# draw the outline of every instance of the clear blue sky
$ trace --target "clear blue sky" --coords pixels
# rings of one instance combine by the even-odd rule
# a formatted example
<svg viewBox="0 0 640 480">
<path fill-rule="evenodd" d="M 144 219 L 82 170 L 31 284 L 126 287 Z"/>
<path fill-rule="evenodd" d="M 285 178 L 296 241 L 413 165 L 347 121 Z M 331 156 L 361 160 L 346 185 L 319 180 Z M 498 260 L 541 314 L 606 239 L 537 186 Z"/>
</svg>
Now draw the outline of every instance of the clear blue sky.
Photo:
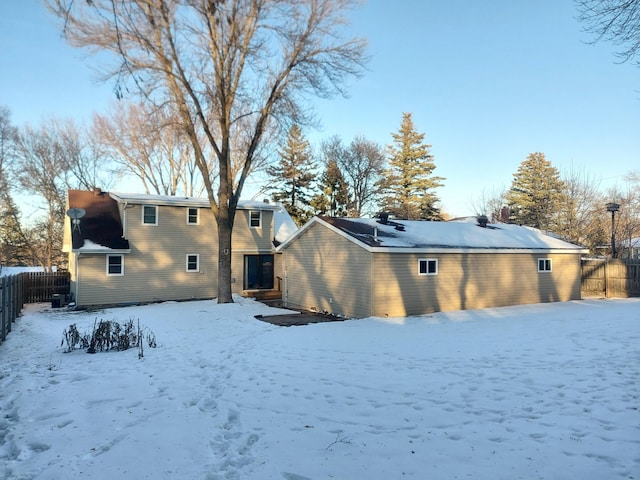
<svg viewBox="0 0 640 480">
<path fill-rule="evenodd" d="M 586 45 L 589 38 L 575 18 L 577 13 L 572 0 L 370 0 L 352 14 L 352 33 L 368 38 L 372 60 L 363 78 L 350 84 L 350 98 L 316 102 L 322 130 L 305 132 L 314 144 L 336 133 L 348 142 L 359 133 L 386 146 L 391 140 L 390 134 L 399 128 L 403 112 L 412 112 L 417 131 L 424 132 L 435 156 L 436 174 L 447 178 L 438 191 L 444 210 L 454 215 L 473 214 L 473 206 L 483 192 L 510 185 L 513 173 L 530 152 L 542 151 L 558 169 L 579 168 L 602 180 L 603 191 L 631 170 L 640 170 L 640 69 L 629 64 L 617 64 L 612 44 Z M 1 0 L 0 5 L 0 104 L 10 107 L 15 125 L 36 124 L 49 115 L 89 120 L 93 111 L 104 112 L 114 97 L 111 85 L 98 85 L 85 52 L 66 46 L 52 19 L 38 0 Z M 251 197 L 253 185 L 249 185 L 245 196 Z"/>
</svg>

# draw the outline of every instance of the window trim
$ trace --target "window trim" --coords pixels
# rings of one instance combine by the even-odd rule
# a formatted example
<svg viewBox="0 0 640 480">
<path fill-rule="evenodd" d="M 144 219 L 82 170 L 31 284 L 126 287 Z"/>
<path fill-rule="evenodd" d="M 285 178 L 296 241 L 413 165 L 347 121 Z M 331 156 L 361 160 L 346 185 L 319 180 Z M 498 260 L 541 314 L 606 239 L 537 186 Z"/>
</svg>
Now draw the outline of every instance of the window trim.
<svg viewBox="0 0 640 480">
<path fill-rule="evenodd" d="M 187 253 L 185 257 L 185 271 L 188 273 L 199 273 L 200 271 L 200 255 L 195 253 Z M 191 269 L 189 268 L 190 264 L 190 257 L 195 257 L 195 264 L 196 268 L 195 269 Z"/>
<path fill-rule="evenodd" d="M 187 207 L 186 212 L 186 224 L 189 225 L 199 225 L 200 223 L 200 209 L 197 207 Z M 191 214 L 191 210 L 195 210 L 195 222 L 190 221 L 192 218 Z"/>
<path fill-rule="evenodd" d="M 124 255 L 120 254 L 107 254 L 106 257 L 106 275 L 109 276 L 124 276 Z M 116 258 L 116 257 L 120 258 L 120 273 L 111 273 L 110 270 L 110 265 L 109 261 L 112 257 Z"/>
<path fill-rule="evenodd" d="M 142 205 L 142 217 L 141 219 L 142 225 L 155 226 L 159 225 L 158 224 L 158 206 L 156 205 Z M 153 208 L 155 213 L 154 216 L 154 223 L 146 222 L 145 221 L 145 210 L 148 208 Z"/>
<path fill-rule="evenodd" d="M 262 210 L 250 210 L 249 213 L 249 224 L 250 228 L 261 228 L 262 226 Z M 255 213 L 259 214 L 258 215 L 258 225 L 253 225 L 252 222 L 252 215 Z"/>
<path fill-rule="evenodd" d="M 543 258 L 544 257 L 541 257 L 537 259 L 537 269 L 538 273 L 551 273 L 552 271 L 552 259 L 547 257 Z M 542 269 L 541 267 L 541 263 L 543 267 Z"/>
<path fill-rule="evenodd" d="M 418 261 L 418 276 L 434 276 L 438 275 L 439 263 L 437 258 L 419 258 Z M 429 272 L 429 262 L 433 262 L 435 266 L 435 272 Z M 426 262 L 426 270 L 423 274 L 421 271 L 421 266 L 422 262 Z"/>
</svg>

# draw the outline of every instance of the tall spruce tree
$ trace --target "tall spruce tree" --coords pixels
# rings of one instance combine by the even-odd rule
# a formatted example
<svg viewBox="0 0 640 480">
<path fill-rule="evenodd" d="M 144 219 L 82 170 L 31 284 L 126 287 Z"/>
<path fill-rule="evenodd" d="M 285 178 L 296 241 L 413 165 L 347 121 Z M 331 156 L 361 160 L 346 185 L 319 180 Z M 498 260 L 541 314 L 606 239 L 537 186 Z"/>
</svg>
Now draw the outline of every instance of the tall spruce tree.
<svg viewBox="0 0 640 480">
<path fill-rule="evenodd" d="M 8 190 L 2 190 L 0 193 L 0 265 L 11 266 L 33 265 L 33 259 L 26 236 L 28 232 L 24 232 L 20 219 L 20 212 Z"/>
<path fill-rule="evenodd" d="M 335 159 L 329 158 L 326 162 L 325 170 L 319 180 L 318 185 L 320 192 L 312 198 L 310 205 L 316 214 L 342 217 L 347 216 L 349 207 L 349 195 L 347 183 Z"/>
<path fill-rule="evenodd" d="M 273 187 L 271 188 L 273 200 L 282 202 L 286 210 L 299 225 L 303 224 L 313 215 L 309 207 L 310 203 L 310 190 L 315 177 L 315 171 L 316 167 L 310 145 L 297 125 L 293 125 L 288 134 L 285 145 L 278 152 L 280 159 L 278 163 L 267 168 L 267 173 L 271 178 Z"/>
<path fill-rule="evenodd" d="M 5 265 L 11 266 L 24 264 L 26 260 L 26 247 L 21 223 L 19 210 L 14 201 L 11 190 L 12 178 L 11 172 L 15 165 L 16 154 L 15 149 L 19 130 L 11 123 L 11 113 L 8 107 L 0 106 L 0 266 Z"/>
<path fill-rule="evenodd" d="M 402 125 L 397 133 L 392 133 L 393 145 L 389 145 L 389 167 L 382 182 L 384 193 L 382 204 L 383 209 L 398 218 L 409 219 L 442 220 L 439 209 L 436 205 L 439 199 L 434 192 L 435 188 L 442 186 L 441 181 L 445 179 L 432 174 L 436 167 L 430 152 L 431 145 L 424 143 L 425 134 L 416 132 L 411 113 L 403 113 Z"/>
<path fill-rule="evenodd" d="M 559 204 L 562 198 L 564 187 L 559 171 L 548 161 L 543 153 L 537 152 L 528 155 L 518 168 L 517 172 L 513 174 L 513 178 L 510 190 L 506 193 L 506 198 L 510 211 L 510 219 L 515 223 L 530 226 L 546 231 L 555 231 L 557 224 Z"/>
</svg>

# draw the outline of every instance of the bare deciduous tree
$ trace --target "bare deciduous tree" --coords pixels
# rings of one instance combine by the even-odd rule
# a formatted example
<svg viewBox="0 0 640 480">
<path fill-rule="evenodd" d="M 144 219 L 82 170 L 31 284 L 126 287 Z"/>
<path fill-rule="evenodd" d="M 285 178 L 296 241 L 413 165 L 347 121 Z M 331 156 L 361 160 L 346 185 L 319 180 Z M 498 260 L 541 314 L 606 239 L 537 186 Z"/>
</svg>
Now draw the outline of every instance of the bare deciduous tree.
<svg viewBox="0 0 640 480">
<path fill-rule="evenodd" d="M 90 190 L 95 187 L 108 188 L 112 185 L 117 175 L 116 171 L 111 161 L 93 132 L 87 130 L 83 125 L 79 125 L 71 119 L 52 119 L 43 128 L 49 130 L 49 135 L 55 143 L 61 156 L 67 162 L 68 174 L 65 178 L 66 186 L 70 188 L 78 188 Z"/>
<path fill-rule="evenodd" d="M 509 222 L 508 208 L 506 206 L 507 203 L 505 198 L 507 190 L 505 186 L 491 188 L 489 189 L 483 189 L 479 198 L 474 201 L 473 206 L 474 214 L 477 216 L 486 216 L 491 223 Z"/>
<path fill-rule="evenodd" d="M 640 53 L 640 0 L 576 0 L 579 13 L 579 20 L 585 23 L 587 31 L 596 36 L 594 43 L 603 40 L 611 41 L 623 49 L 615 54 L 624 62 L 631 61 L 638 64 L 636 58 Z"/>
<path fill-rule="evenodd" d="M 12 179 L 12 168 L 14 167 L 16 143 L 18 138 L 18 129 L 11 123 L 11 111 L 6 107 L 0 105 L 0 265 L 19 265 L 25 262 L 26 245 L 25 237 L 20 220 L 20 212 L 14 200 L 11 189 Z"/>
<path fill-rule="evenodd" d="M 39 198 L 44 202 L 40 205 L 33 205 L 43 212 L 42 216 L 32 221 L 33 237 L 28 241 L 33 256 L 41 266 L 47 269 L 60 263 L 62 246 L 63 226 L 65 211 L 65 199 L 70 169 L 70 164 L 56 135 L 55 121 L 51 120 L 36 128 L 26 125 L 20 131 L 17 143 L 17 178 L 21 186 L 28 192 Z"/>
<path fill-rule="evenodd" d="M 614 227 L 616 240 L 616 251 L 624 254 L 625 249 L 629 247 L 632 239 L 640 236 L 640 172 L 629 172 L 624 178 L 624 183 L 613 187 L 607 192 L 606 199 L 619 204 L 620 208 L 616 214 Z M 607 230 L 611 233 L 611 225 Z"/>
<path fill-rule="evenodd" d="M 563 185 L 563 190 L 558 203 L 558 212 L 557 233 L 570 242 L 589 247 L 594 253 L 596 248 L 602 242 L 601 231 L 604 200 L 600 190 L 600 181 L 587 173 L 584 169 L 579 170 L 573 167 L 561 174 Z"/>
<path fill-rule="evenodd" d="M 0 106 L 0 189 L 5 190 L 8 188 L 9 166 L 11 160 L 15 154 L 15 144 L 17 137 L 17 128 L 11 123 L 11 112 L 6 106 Z"/>
<path fill-rule="evenodd" d="M 167 108 L 153 108 L 146 104 L 115 103 L 109 115 L 94 115 L 92 132 L 122 171 L 131 174 L 139 179 L 146 193 L 165 195 L 182 194 L 188 196 L 197 196 L 203 193 L 202 182 L 195 176 L 196 168 L 188 139 L 174 122 Z"/>
<path fill-rule="evenodd" d="M 359 217 L 366 211 L 373 213 L 376 208 L 375 201 L 381 190 L 378 182 L 386 164 L 386 158 L 382 146 L 359 135 L 354 138 L 348 146 L 344 145 L 340 137 L 336 136 L 330 138 L 322 143 L 321 148 L 325 161 L 334 160 L 339 167 L 348 185 L 349 204 L 348 215 L 352 217 Z"/>
<path fill-rule="evenodd" d="M 116 68 L 105 73 L 107 78 L 115 78 L 119 87 L 128 81 L 146 101 L 167 102 L 190 142 L 218 228 L 218 302 L 232 302 L 231 285 L 231 242 L 235 213 L 242 190 L 266 131 L 273 127 L 304 123 L 307 118 L 303 99 L 306 94 L 328 97 L 343 92 L 345 78 L 361 73 L 365 43 L 361 40 L 342 40 L 344 10 L 356 4 L 355 0 L 192 0 L 187 2 L 175 0 L 94 0 L 87 2 L 68 0 L 46 0 L 52 12 L 64 20 L 65 35 L 72 45 L 115 53 L 119 61 Z M 243 152 L 233 152 L 234 139 L 241 135 L 246 141 Z M 212 151 L 217 160 L 217 172 L 211 171 L 207 151 Z M 234 160 L 239 161 L 240 171 L 234 176 Z"/>
</svg>

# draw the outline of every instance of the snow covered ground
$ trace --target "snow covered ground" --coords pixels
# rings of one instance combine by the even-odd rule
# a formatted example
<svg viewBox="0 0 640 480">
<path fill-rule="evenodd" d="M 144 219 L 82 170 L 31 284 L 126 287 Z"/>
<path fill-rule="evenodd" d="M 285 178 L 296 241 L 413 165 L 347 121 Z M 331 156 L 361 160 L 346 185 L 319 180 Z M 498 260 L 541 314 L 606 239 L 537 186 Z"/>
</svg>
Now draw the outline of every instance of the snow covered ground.
<svg viewBox="0 0 640 480">
<path fill-rule="evenodd" d="M 213 301 L 164 304 L 80 313 L 52 310 L 45 304 L 29 306 L 0 350 L 0 479 L 178 479 L 182 480 L 265 479 L 301 480 L 340 479 L 640 479 L 640 299 L 595 300 L 445 313 L 403 319 L 367 319 L 286 328 L 263 323 L 253 317 L 282 312 L 247 299 L 231 305 L 218 305 Z M 63 353 L 61 332 L 73 322 L 82 330 L 97 319 L 138 320 L 154 332 L 159 343 L 139 360 L 137 350 L 91 354 L 81 352 Z"/>
</svg>

